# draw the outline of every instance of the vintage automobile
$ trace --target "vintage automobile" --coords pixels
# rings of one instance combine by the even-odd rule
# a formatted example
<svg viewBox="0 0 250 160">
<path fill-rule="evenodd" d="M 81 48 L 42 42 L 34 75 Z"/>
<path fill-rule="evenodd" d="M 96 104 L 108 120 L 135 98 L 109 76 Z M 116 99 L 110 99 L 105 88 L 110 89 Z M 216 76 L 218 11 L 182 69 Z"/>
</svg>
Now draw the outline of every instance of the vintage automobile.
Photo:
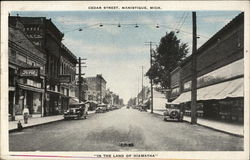
<svg viewBox="0 0 250 160">
<path fill-rule="evenodd" d="M 166 104 L 166 110 L 163 115 L 164 115 L 164 121 L 167 121 L 168 119 L 172 119 L 180 121 L 184 120 L 183 119 L 183 112 L 180 106 L 181 105 L 173 104 Z"/>
<path fill-rule="evenodd" d="M 147 112 L 147 106 L 144 104 L 143 104 L 139 106 L 138 110 L 142 112 L 144 111 Z"/>
<path fill-rule="evenodd" d="M 87 114 L 87 112 L 88 110 L 85 104 L 83 103 L 76 103 L 74 104 L 70 104 L 68 108 L 64 113 L 64 118 L 65 120 L 72 119 L 86 119 L 87 117 L 88 112 Z"/>
<path fill-rule="evenodd" d="M 102 107 L 97 107 L 95 111 L 95 113 L 104 113 L 105 111 L 106 110 Z"/>
</svg>

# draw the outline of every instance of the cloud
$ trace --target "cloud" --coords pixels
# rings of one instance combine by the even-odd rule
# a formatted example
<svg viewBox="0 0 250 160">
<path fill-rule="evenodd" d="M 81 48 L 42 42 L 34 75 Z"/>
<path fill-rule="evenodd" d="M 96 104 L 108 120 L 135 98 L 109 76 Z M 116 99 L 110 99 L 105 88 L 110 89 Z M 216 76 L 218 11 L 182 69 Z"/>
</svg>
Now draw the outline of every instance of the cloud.
<svg viewBox="0 0 250 160">
<path fill-rule="evenodd" d="M 148 48 L 144 46 L 128 46 L 130 47 L 124 46 L 118 46 L 111 43 L 106 43 L 99 44 L 89 43 L 85 41 L 74 39 L 69 39 L 69 38 L 64 41 L 64 42 L 66 46 L 70 46 L 75 52 L 84 51 L 84 54 L 89 55 L 113 55 L 130 54 L 130 55 L 137 54 L 135 55 L 141 54 L 145 54 L 147 51 L 148 53 Z"/>
<path fill-rule="evenodd" d="M 204 22 L 209 23 L 228 23 L 231 19 L 224 17 L 218 17 L 214 16 L 216 17 L 206 17 L 202 19 Z"/>
</svg>

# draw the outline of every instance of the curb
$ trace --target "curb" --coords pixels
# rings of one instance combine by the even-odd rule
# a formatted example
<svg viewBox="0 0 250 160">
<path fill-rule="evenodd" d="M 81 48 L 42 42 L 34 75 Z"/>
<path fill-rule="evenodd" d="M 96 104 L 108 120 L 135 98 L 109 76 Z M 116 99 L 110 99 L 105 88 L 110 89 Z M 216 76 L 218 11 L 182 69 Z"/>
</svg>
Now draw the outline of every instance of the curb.
<svg viewBox="0 0 250 160">
<path fill-rule="evenodd" d="M 62 119 L 54 120 L 56 121 L 51 121 L 43 123 L 31 125 L 29 126 L 23 127 L 23 129 L 30 128 L 37 126 L 38 126 L 51 123 L 59 121 L 64 120 L 63 117 Z M 9 133 L 16 132 L 19 130 L 16 128 L 12 129 L 11 130 L 10 128 Z"/>
<path fill-rule="evenodd" d="M 201 124 L 197 123 L 196 125 L 198 125 L 206 128 L 211 129 L 215 131 L 216 131 L 227 134 L 238 137 L 243 138 L 244 138 L 244 135 L 238 134 L 233 133 L 222 130 L 208 126 Z M 192 123 L 186 120 L 184 120 L 182 121 L 190 124 Z M 163 116 L 162 114 L 153 112 L 153 114 L 157 114 Z"/>
<path fill-rule="evenodd" d="M 227 134 L 238 137 L 243 138 L 244 138 L 244 135 L 232 133 L 227 131 L 222 130 L 208 126 L 201 124 L 197 123 L 196 125 L 202 126 L 202 127 L 214 130 L 215 131 L 216 131 Z M 184 121 L 190 124 L 192 123 L 186 120 L 182 120 Z"/>
<path fill-rule="evenodd" d="M 64 118 L 56 120 L 43 123 L 31 125 L 29 126 L 23 127 L 23 129 L 30 128 L 37 126 L 38 126 L 51 123 L 64 120 Z M 16 128 L 12 129 L 11 130 L 10 128 L 9 133 L 15 132 L 18 132 L 18 129 Z M 96 114 L 94 113 L 89 113 L 91 114 L 87 114 L 89 115 Z"/>
</svg>

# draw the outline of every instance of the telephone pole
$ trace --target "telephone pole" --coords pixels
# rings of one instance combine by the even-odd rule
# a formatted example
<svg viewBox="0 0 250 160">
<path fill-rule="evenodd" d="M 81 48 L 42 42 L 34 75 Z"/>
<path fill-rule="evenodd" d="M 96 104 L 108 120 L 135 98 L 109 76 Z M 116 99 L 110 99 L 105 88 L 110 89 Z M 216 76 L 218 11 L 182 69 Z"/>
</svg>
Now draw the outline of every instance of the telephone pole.
<svg viewBox="0 0 250 160">
<path fill-rule="evenodd" d="M 151 113 L 153 113 L 153 82 L 151 77 L 150 79 L 150 83 L 151 87 L 150 92 L 151 90 L 150 94 L 151 92 L 151 98 L 150 105 Z M 150 42 L 152 41 L 148 42 L 145 42 L 145 45 L 149 45 L 150 47 L 150 67 L 152 67 L 152 56 L 153 52 L 152 54 L 153 49 L 152 48 L 152 44 L 155 44 L 155 42 Z"/>
<path fill-rule="evenodd" d="M 83 66 L 80 64 L 87 64 L 85 62 L 81 62 L 88 59 L 84 58 L 80 58 L 79 56 L 78 63 L 78 80 L 79 94 L 78 93 L 79 103 L 81 103 L 82 99 L 82 87 L 83 79 L 82 75 L 85 75 L 85 73 L 82 73 L 81 69 L 83 68 L 81 67 L 86 67 L 88 66 Z"/>
<path fill-rule="evenodd" d="M 143 75 L 144 77 L 143 70 L 143 65 L 142 67 L 142 104 L 143 106 L 144 96 L 144 92 L 143 89 L 144 91 L 143 80 Z"/>
<path fill-rule="evenodd" d="M 137 96 L 137 103 L 139 106 L 139 83 L 140 85 L 139 80 L 140 82 L 139 77 L 138 75 L 138 84 L 137 89 L 138 87 Z"/>
<path fill-rule="evenodd" d="M 196 25 L 196 12 L 192 12 L 193 30 L 193 37 L 192 54 L 192 66 L 191 71 L 192 75 L 191 96 L 191 124 L 197 124 L 197 113 L 196 115 L 197 105 L 196 103 L 197 99 L 197 78 L 196 61 L 197 39 L 197 35 L 196 30 L 197 32 Z"/>
</svg>

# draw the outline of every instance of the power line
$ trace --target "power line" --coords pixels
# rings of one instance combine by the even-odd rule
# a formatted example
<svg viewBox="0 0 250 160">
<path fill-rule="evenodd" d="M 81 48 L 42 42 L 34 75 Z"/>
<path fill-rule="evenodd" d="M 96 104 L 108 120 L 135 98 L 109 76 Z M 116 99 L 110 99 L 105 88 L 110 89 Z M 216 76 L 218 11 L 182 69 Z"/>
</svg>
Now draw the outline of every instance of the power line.
<svg viewBox="0 0 250 160">
<path fill-rule="evenodd" d="M 93 28 L 91 27 L 101 28 L 105 26 L 115 26 L 119 27 L 126 26 L 134 26 L 135 28 L 139 28 L 140 26 L 147 25 L 152 25 L 152 23 L 131 23 L 127 24 L 123 23 L 116 23 L 118 24 L 112 23 L 96 23 L 98 24 L 89 25 L 84 27 L 80 27 L 70 30 L 69 30 L 63 33 L 66 33 L 74 31 L 83 31 L 84 29 Z M 161 27 L 159 26 L 164 26 L 164 27 L 172 30 L 176 30 L 178 31 L 177 33 L 181 32 L 189 34 L 193 34 L 191 32 L 187 31 L 186 31 L 180 28 L 183 26 L 183 25 L 188 15 L 189 14 L 185 14 L 185 16 L 181 24 L 180 23 L 180 27 L 179 29 L 172 27 L 169 26 L 164 24 L 157 24 L 156 27 L 157 28 Z M 200 37 L 207 38 L 207 39 L 210 37 L 200 34 L 196 34 Z"/>
<path fill-rule="evenodd" d="M 175 28 L 178 28 L 184 16 L 185 12 L 184 11 L 180 19 L 179 24 L 177 21 L 176 26 Z"/>
<path fill-rule="evenodd" d="M 185 22 L 186 19 L 188 15 L 187 11 L 183 21 L 180 26 L 179 29 L 180 30 Z"/>
</svg>

